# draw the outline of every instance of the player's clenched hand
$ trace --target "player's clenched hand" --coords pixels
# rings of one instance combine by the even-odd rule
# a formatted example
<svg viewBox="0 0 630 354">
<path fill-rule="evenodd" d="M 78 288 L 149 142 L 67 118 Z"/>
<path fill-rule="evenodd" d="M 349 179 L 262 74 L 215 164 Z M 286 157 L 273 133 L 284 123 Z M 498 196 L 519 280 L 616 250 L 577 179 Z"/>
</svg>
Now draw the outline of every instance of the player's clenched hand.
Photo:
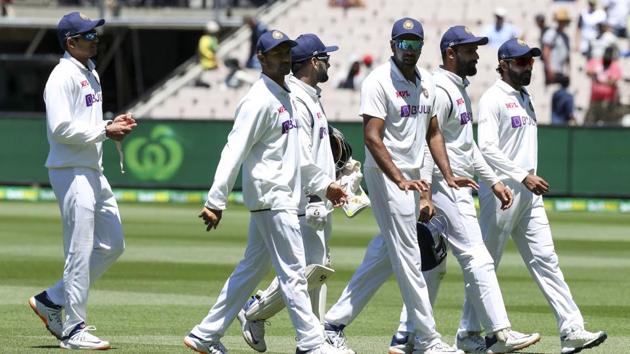
<svg viewBox="0 0 630 354">
<path fill-rule="evenodd" d="M 134 129 L 137 125 L 135 120 L 130 113 L 126 113 L 118 116 L 110 123 L 106 126 L 106 136 L 113 140 L 120 141 Z"/>
<path fill-rule="evenodd" d="M 424 223 L 428 222 L 435 214 L 435 209 L 431 199 L 429 198 L 423 197 L 421 198 L 420 199 L 420 203 L 419 207 L 420 211 L 419 220 L 420 221 Z"/>
<path fill-rule="evenodd" d="M 510 208 L 513 202 L 513 196 L 509 188 L 506 187 L 502 182 L 498 182 L 492 186 L 492 190 L 495 195 L 501 202 L 501 209 L 504 210 Z"/>
<path fill-rule="evenodd" d="M 327 187 L 326 194 L 326 198 L 332 202 L 334 207 L 339 207 L 344 204 L 347 200 L 347 194 L 339 184 L 333 182 Z"/>
<path fill-rule="evenodd" d="M 428 191 L 429 189 L 429 185 L 423 180 L 403 180 L 397 183 L 397 184 L 400 189 L 406 191 L 412 190 L 421 191 Z"/>
<path fill-rule="evenodd" d="M 533 193 L 537 195 L 541 195 L 547 193 L 549 190 L 549 184 L 541 177 L 532 174 L 528 174 L 522 182 L 526 187 L 529 190 Z"/>
<path fill-rule="evenodd" d="M 466 177 L 453 176 L 453 178 L 449 180 L 448 179 L 446 180 L 449 187 L 456 189 L 459 189 L 459 187 L 469 187 L 475 190 L 479 190 L 479 186 L 473 179 Z"/>
<path fill-rule="evenodd" d="M 216 229 L 222 217 L 222 210 L 211 209 L 204 207 L 201 212 L 198 216 L 204 220 L 204 224 L 207 225 L 206 230 L 209 231 L 213 228 Z"/>
</svg>

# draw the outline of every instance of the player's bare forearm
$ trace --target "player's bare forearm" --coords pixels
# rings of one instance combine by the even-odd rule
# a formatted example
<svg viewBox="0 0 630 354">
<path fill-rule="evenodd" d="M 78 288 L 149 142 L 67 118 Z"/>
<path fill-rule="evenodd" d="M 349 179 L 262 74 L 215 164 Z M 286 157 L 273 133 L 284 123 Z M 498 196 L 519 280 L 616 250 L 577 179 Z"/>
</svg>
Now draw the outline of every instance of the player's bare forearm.
<svg viewBox="0 0 630 354">
<path fill-rule="evenodd" d="M 437 117 L 432 117 L 427 132 L 426 141 L 434 161 L 442 173 L 446 181 L 452 181 L 453 176 L 445 145 L 443 136 L 438 126 Z"/>
<path fill-rule="evenodd" d="M 419 180 L 409 180 L 404 176 L 402 172 L 393 162 L 391 156 L 388 151 L 383 142 L 382 137 L 384 126 L 384 120 L 369 116 L 364 115 L 364 142 L 378 166 L 388 178 L 396 184 L 400 189 L 405 191 L 412 190 L 424 191 L 428 189 L 428 185 L 424 182 Z"/>
</svg>

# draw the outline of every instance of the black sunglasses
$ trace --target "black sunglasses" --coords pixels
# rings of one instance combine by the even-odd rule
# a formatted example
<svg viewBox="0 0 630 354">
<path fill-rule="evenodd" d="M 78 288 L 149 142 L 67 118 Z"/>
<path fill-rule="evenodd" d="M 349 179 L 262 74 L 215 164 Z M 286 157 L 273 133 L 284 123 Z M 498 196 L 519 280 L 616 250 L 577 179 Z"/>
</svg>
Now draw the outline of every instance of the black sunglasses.
<svg viewBox="0 0 630 354">
<path fill-rule="evenodd" d="M 88 32 L 82 33 L 69 37 L 70 38 L 82 38 L 88 41 L 93 41 L 97 39 L 98 37 L 98 33 L 95 31 L 90 31 Z"/>
</svg>

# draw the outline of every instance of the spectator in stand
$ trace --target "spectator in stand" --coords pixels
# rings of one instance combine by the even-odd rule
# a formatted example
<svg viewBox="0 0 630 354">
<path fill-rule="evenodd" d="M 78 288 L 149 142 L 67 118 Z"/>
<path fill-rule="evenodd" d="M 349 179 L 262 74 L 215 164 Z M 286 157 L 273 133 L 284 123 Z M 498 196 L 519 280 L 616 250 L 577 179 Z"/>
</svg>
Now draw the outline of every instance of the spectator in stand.
<svg viewBox="0 0 630 354">
<path fill-rule="evenodd" d="M 351 7 L 363 7 L 364 5 L 363 1 L 361 0 L 329 0 L 329 6 L 334 7 L 350 8 Z"/>
<path fill-rule="evenodd" d="M 610 31 L 610 27 L 606 21 L 603 21 L 597 24 L 597 32 L 596 36 L 589 43 L 589 59 L 598 59 L 602 58 L 607 47 L 616 46 L 617 41 L 617 37 Z"/>
<path fill-rule="evenodd" d="M 568 12 L 566 8 L 559 8 L 554 14 L 554 19 L 557 23 L 557 27 L 548 29 L 543 36 L 543 57 L 546 75 L 546 85 L 556 83 L 561 76 L 570 76 L 570 43 L 569 38 L 565 31 L 571 20 Z"/>
<path fill-rule="evenodd" d="M 588 0 L 588 6 L 580 12 L 577 25 L 575 39 L 575 49 L 581 51 L 579 52 L 588 57 L 590 41 L 596 37 L 598 33 L 597 27 L 599 23 L 606 21 L 606 12 L 602 9 L 597 9 L 597 0 Z"/>
<path fill-rule="evenodd" d="M 250 51 L 249 56 L 246 63 L 246 67 L 254 69 L 260 69 L 261 67 L 256 54 L 256 47 L 258 40 L 263 33 L 267 32 L 267 28 L 266 25 L 251 16 L 247 16 L 244 20 L 246 24 L 250 27 L 251 31 L 250 42 Z"/>
<path fill-rule="evenodd" d="M 628 18 L 630 11 L 630 0 L 602 0 L 602 7 L 606 10 L 607 16 L 607 21 L 610 25 L 613 33 L 620 38 L 627 38 L 627 32 Z"/>
<path fill-rule="evenodd" d="M 568 90 L 570 83 L 570 79 L 566 76 L 562 76 L 558 81 L 560 88 L 552 95 L 552 125 L 575 125 L 576 121 L 574 115 L 574 97 Z"/>
<path fill-rule="evenodd" d="M 585 118 L 585 124 L 593 125 L 612 124 L 619 123 L 620 118 L 619 113 L 619 99 L 617 83 L 622 79 L 622 71 L 617 56 L 617 49 L 613 46 L 606 48 L 602 58 L 592 58 L 587 64 L 586 71 L 592 82 L 590 105 Z"/>
<path fill-rule="evenodd" d="M 0 0 L 0 1 L 1 8 L 0 17 L 12 17 L 14 16 L 14 12 L 12 7 L 10 6 L 12 2 L 12 0 Z"/>
<path fill-rule="evenodd" d="M 357 90 L 360 88 L 361 78 L 361 62 L 357 56 L 354 55 L 350 57 L 348 70 L 346 75 L 342 77 L 338 82 L 338 88 L 342 89 L 346 89 Z"/>
<path fill-rule="evenodd" d="M 225 79 L 224 82 L 226 88 L 234 89 L 238 89 L 244 85 L 252 85 L 257 79 L 257 78 L 249 74 L 242 69 L 237 59 L 235 58 L 229 58 L 225 60 L 224 64 L 229 70 L 228 74 Z"/>
<path fill-rule="evenodd" d="M 545 33 L 549 28 L 546 23 L 545 15 L 541 13 L 540 13 L 535 16 L 535 23 L 539 30 L 539 44 L 542 49 L 543 46 L 543 37 Z"/>
<path fill-rule="evenodd" d="M 363 76 L 365 77 L 372 71 L 373 67 L 373 61 L 374 63 L 373 57 L 369 54 L 365 54 L 362 59 L 363 67 L 364 68 L 363 72 Z"/>
<path fill-rule="evenodd" d="M 507 10 L 501 7 L 497 7 L 494 12 L 495 19 L 495 23 L 487 26 L 482 35 L 483 36 L 489 39 L 488 45 L 495 48 L 499 47 L 508 40 L 514 38 L 519 38 L 521 35 L 521 30 L 510 23 L 506 22 L 505 18 L 507 14 Z"/>
<path fill-rule="evenodd" d="M 210 21 L 206 24 L 205 33 L 200 38 L 198 44 L 198 49 L 199 63 L 204 71 L 217 69 L 216 52 L 218 48 L 218 41 L 216 34 L 219 29 L 219 25 L 214 21 Z M 196 81 L 195 86 L 210 87 L 208 83 L 204 82 L 200 76 Z"/>
</svg>

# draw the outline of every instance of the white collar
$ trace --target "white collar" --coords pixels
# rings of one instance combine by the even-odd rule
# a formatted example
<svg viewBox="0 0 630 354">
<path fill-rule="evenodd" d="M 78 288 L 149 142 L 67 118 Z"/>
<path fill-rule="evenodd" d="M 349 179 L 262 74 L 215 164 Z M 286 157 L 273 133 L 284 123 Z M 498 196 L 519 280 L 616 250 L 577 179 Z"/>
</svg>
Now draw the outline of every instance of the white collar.
<svg viewBox="0 0 630 354">
<path fill-rule="evenodd" d="M 320 97 L 321 89 L 317 85 L 314 87 L 304 82 L 293 75 L 289 75 L 288 80 L 288 81 L 304 90 L 314 101 L 317 101 Z"/>
<path fill-rule="evenodd" d="M 85 70 L 92 71 L 95 69 L 95 65 L 93 61 L 90 59 L 88 59 L 88 63 L 87 67 L 88 68 L 75 58 L 67 51 L 65 51 L 63 58 L 68 60 L 78 67 L 80 69 Z"/>
<path fill-rule="evenodd" d="M 448 70 L 442 68 L 442 66 L 438 66 L 437 72 L 442 74 L 449 78 L 452 82 L 458 86 L 463 88 L 467 87 L 470 83 L 466 78 L 462 79 L 461 77 L 454 73 Z"/>
</svg>

